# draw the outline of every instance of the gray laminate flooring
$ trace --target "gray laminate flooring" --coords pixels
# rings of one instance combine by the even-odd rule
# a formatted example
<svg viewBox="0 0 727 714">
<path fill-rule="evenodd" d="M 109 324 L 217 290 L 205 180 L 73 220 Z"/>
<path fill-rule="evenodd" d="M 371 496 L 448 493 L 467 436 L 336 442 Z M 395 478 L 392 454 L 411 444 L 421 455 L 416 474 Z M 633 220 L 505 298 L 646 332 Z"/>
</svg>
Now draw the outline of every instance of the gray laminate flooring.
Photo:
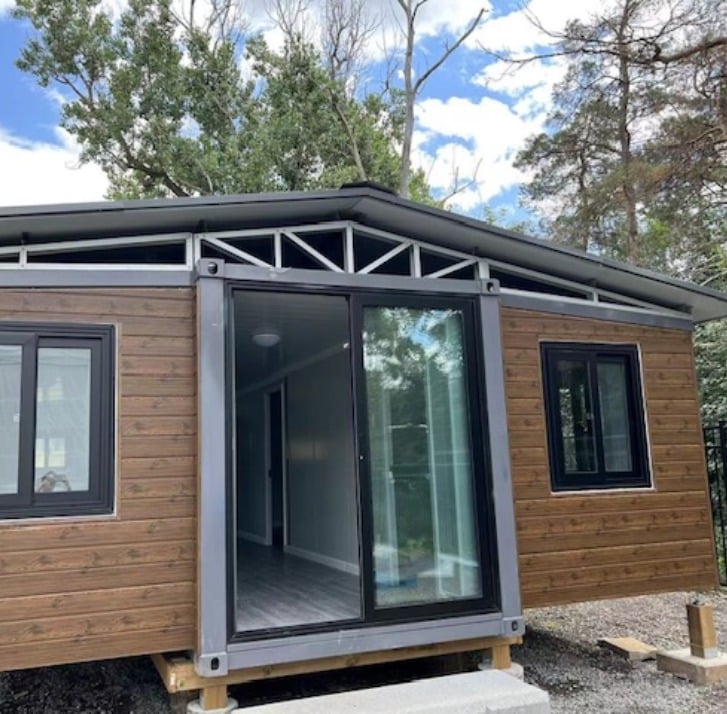
<svg viewBox="0 0 727 714">
<path fill-rule="evenodd" d="M 326 622 L 355 619 L 359 617 L 361 608 L 358 577 L 287 553 L 275 548 L 260 545 L 241 540 L 238 544 L 237 628 L 239 632 L 276 628 L 284 628 Z"/>
</svg>

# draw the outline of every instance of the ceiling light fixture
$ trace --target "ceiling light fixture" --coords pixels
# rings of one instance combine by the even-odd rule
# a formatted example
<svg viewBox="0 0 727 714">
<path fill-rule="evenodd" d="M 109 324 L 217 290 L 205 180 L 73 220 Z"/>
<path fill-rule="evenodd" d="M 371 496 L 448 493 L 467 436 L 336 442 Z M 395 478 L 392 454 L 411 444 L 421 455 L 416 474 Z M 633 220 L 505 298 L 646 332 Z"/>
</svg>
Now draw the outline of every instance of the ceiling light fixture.
<svg viewBox="0 0 727 714">
<path fill-rule="evenodd" d="M 281 338 L 280 333 L 273 329 L 269 329 L 258 329 L 253 333 L 252 338 L 253 343 L 260 347 L 269 348 L 273 347 L 279 343 Z"/>
</svg>

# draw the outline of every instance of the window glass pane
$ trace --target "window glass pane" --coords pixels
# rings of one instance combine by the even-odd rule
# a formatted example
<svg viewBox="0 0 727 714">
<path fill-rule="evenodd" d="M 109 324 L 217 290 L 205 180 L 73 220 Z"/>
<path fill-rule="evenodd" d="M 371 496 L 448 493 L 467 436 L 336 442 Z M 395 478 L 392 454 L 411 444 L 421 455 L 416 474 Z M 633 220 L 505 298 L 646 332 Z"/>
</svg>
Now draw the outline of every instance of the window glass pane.
<svg viewBox="0 0 727 714">
<path fill-rule="evenodd" d="M 561 435 L 565 473 L 595 472 L 596 468 L 595 443 L 593 428 L 593 419 L 590 388 L 587 362 L 574 360 L 557 360 L 556 365 L 556 383 L 560 416 Z"/>
<path fill-rule="evenodd" d="M 600 411 L 603 439 L 604 461 L 607 472 L 623 472 L 632 470 L 630 427 L 630 417 L 628 407 L 626 365 L 624 361 L 600 361 L 597 365 Z"/>
<path fill-rule="evenodd" d="M 375 605 L 385 607 L 477 597 L 482 595 L 473 494 L 473 479 L 464 358 L 462 313 L 458 310 L 445 310 L 377 307 L 364 310 L 364 362 L 366 378 L 372 488 L 374 539 Z"/>
<path fill-rule="evenodd" d="M 18 345 L 0 345 L 0 495 L 7 494 L 16 494 L 18 489 L 19 445 L 22 347 Z"/>
<path fill-rule="evenodd" d="M 40 493 L 75 491 L 85 491 L 89 489 L 90 448 L 90 398 L 91 352 L 88 348 L 38 348 L 36 425 L 35 490 Z M 42 455 L 37 452 L 41 447 L 43 451 Z"/>
</svg>

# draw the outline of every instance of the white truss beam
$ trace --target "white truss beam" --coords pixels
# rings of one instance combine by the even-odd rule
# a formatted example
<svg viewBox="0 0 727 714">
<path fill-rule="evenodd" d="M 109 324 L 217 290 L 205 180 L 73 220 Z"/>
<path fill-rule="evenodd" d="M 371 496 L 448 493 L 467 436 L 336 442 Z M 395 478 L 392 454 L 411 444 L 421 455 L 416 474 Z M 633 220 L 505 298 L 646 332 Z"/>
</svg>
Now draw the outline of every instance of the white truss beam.
<svg viewBox="0 0 727 714">
<path fill-rule="evenodd" d="M 287 231 L 283 231 L 283 235 L 294 243 L 313 258 L 325 267 L 326 267 L 333 272 L 343 273 L 343 269 L 311 246 L 291 231 L 285 230 Z"/>
</svg>

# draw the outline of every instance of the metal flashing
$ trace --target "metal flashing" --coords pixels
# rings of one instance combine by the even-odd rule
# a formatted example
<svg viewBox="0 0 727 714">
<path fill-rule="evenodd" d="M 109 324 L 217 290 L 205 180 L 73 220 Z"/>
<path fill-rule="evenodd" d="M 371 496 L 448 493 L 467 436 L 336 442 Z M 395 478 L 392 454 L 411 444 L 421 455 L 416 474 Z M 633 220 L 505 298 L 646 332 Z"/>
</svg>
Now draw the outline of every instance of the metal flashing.
<svg viewBox="0 0 727 714">
<path fill-rule="evenodd" d="M 666 328 L 693 331 L 695 321 L 688 316 L 681 317 L 672 312 L 659 313 L 656 309 L 650 310 L 636 307 L 613 305 L 602 303 L 560 299 L 554 296 L 517 294 L 509 292 L 501 292 L 501 302 L 504 307 L 527 309 L 535 311 L 546 312 L 575 317 L 580 317 Z"/>
<path fill-rule="evenodd" d="M 50 241 L 79 240 L 135 235 L 195 232 L 202 222 L 210 232 L 268 228 L 272 233 L 284 226 L 353 221 L 361 224 L 362 229 L 428 243 L 440 249 L 451 249 L 476 259 L 490 259 L 566 281 L 571 281 L 633 300 L 649 302 L 680 312 L 690 313 L 696 322 L 727 316 L 727 294 L 606 258 L 585 253 L 541 239 L 518 234 L 463 216 L 403 199 L 370 186 L 355 186 L 330 191 L 257 194 L 11 208 L 0 209 L 0 246 L 18 242 L 22 234 L 26 245 Z"/>
</svg>

